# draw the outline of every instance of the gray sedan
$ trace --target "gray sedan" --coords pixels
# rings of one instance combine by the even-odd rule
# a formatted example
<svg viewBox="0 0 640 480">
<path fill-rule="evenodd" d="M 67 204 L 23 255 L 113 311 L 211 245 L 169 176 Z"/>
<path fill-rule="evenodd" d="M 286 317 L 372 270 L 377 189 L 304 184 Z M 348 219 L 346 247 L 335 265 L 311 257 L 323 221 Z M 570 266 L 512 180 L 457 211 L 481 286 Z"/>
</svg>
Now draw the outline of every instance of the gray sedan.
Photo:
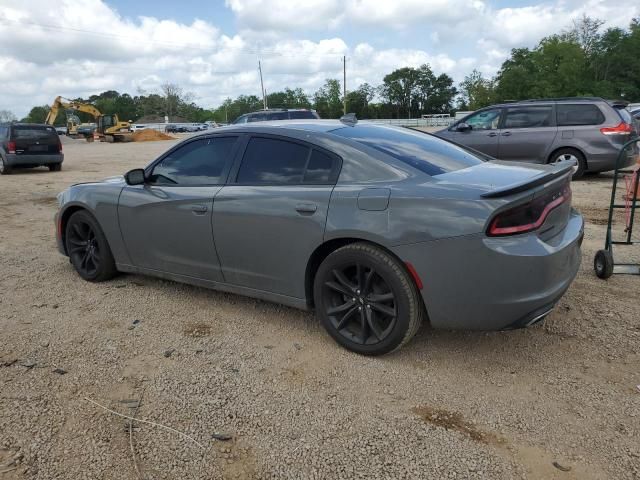
<svg viewBox="0 0 640 480">
<path fill-rule="evenodd" d="M 362 354 L 379 355 L 398 349 L 412 338 L 424 320 L 439 329 L 503 329 L 525 327 L 545 317 L 568 288 L 579 268 L 584 219 L 571 208 L 570 176 L 572 164 L 536 165 L 488 161 L 469 150 L 433 136 L 409 130 L 361 123 L 316 120 L 278 123 L 268 122 L 222 128 L 184 140 L 144 168 L 101 182 L 73 185 L 59 195 L 60 208 L 56 216 L 58 246 L 83 279 L 96 282 L 110 279 L 118 272 L 145 274 L 268 300 L 304 309 L 313 309 L 331 336 L 344 347 Z"/>
</svg>

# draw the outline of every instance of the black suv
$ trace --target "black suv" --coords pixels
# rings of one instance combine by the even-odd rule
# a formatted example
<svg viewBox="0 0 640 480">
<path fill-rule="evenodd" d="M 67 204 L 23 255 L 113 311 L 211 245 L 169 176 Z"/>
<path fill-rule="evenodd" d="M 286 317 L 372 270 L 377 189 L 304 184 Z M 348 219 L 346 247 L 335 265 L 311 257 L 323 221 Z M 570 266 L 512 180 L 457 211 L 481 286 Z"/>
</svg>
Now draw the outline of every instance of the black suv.
<svg viewBox="0 0 640 480">
<path fill-rule="evenodd" d="M 242 115 L 235 120 L 232 124 L 240 124 L 254 122 L 277 120 L 289 120 L 312 119 L 319 119 L 319 116 L 315 110 L 305 109 L 267 109 Z"/>
<path fill-rule="evenodd" d="M 64 157 L 61 142 L 55 128 L 51 125 L 18 123 L 0 125 L 0 174 L 6 175 L 12 172 L 13 168 L 20 167 L 30 167 L 47 166 L 50 171 L 60 171 Z"/>
</svg>

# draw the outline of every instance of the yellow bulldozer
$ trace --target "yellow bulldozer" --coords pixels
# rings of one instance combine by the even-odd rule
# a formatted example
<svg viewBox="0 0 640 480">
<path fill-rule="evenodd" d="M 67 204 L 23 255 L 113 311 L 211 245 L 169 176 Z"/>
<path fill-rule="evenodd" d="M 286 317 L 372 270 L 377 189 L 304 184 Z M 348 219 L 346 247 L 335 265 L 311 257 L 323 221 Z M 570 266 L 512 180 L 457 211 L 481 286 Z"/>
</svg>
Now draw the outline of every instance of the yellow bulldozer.
<svg viewBox="0 0 640 480">
<path fill-rule="evenodd" d="M 132 141 L 131 125 L 130 122 L 119 121 L 117 114 L 107 114 L 103 115 L 94 105 L 71 100 L 58 96 L 52 104 L 49 112 L 45 121 L 48 125 L 53 125 L 61 109 L 62 110 L 72 110 L 78 112 L 83 112 L 92 116 L 95 120 L 96 125 L 95 132 L 101 141 L 105 141 L 110 143 Z M 68 132 L 72 135 L 77 134 L 77 124 L 72 120 L 67 122 L 67 126 Z M 85 137 L 89 142 L 94 140 L 94 134 L 86 134 Z"/>
</svg>

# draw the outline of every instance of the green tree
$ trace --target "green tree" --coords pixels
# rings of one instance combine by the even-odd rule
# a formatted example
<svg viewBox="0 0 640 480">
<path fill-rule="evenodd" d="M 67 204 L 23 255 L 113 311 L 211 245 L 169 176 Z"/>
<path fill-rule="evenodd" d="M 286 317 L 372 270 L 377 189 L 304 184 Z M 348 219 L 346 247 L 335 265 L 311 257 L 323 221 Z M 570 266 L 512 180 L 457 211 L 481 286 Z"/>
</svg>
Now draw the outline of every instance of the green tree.
<svg viewBox="0 0 640 480">
<path fill-rule="evenodd" d="M 370 105 L 371 100 L 375 97 L 375 88 L 367 83 L 364 83 L 354 90 L 347 93 L 347 111 L 350 113 L 355 113 L 357 118 L 362 119 L 367 118 L 371 118 Z"/>
<path fill-rule="evenodd" d="M 494 81 L 484 78 L 481 72 L 474 69 L 470 74 L 466 76 L 460 84 L 460 94 L 461 100 L 458 108 L 465 109 L 476 110 L 485 106 L 489 105 L 495 101 L 495 86 Z"/>
<path fill-rule="evenodd" d="M 343 113 L 343 106 L 341 92 L 341 85 L 339 81 L 335 79 L 327 79 L 322 87 L 313 94 L 314 106 L 321 118 L 340 118 Z"/>
<path fill-rule="evenodd" d="M 44 105 L 42 106 L 36 106 L 32 108 L 27 116 L 20 121 L 28 123 L 44 123 L 48 114 L 50 109 L 50 105 Z"/>
</svg>

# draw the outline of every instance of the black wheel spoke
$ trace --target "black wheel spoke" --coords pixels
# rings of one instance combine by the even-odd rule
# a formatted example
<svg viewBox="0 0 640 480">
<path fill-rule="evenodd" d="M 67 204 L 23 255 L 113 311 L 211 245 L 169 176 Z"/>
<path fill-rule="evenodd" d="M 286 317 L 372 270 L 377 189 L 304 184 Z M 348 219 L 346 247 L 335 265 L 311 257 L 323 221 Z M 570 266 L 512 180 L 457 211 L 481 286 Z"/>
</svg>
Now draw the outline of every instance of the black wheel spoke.
<svg viewBox="0 0 640 480">
<path fill-rule="evenodd" d="M 86 241 L 86 235 L 82 230 L 79 223 L 73 223 L 72 226 L 72 228 L 74 232 L 78 239 L 85 239 Z"/>
<path fill-rule="evenodd" d="M 369 336 L 369 328 L 368 324 L 367 315 L 365 312 L 366 309 L 364 309 L 360 308 L 360 325 L 361 329 L 360 336 L 361 343 L 365 344 Z"/>
<path fill-rule="evenodd" d="M 364 289 L 365 280 L 364 277 L 364 268 L 361 264 L 357 264 L 356 267 L 356 288 L 362 293 Z"/>
<path fill-rule="evenodd" d="M 72 236 L 70 236 L 69 239 L 69 243 L 70 243 L 76 246 L 86 247 L 88 243 L 87 241 L 81 239 L 75 238 Z"/>
<path fill-rule="evenodd" d="M 371 294 L 367 296 L 367 300 L 377 303 L 390 301 L 394 299 L 394 297 L 393 293 L 389 292 L 388 293 L 380 294 Z"/>
<path fill-rule="evenodd" d="M 331 289 L 340 293 L 344 295 L 352 297 L 354 292 L 350 290 L 335 282 L 330 281 L 325 283 L 325 285 Z"/>
<path fill-rule="evenodd" d="M 364 283 L 361 290 L 361 294 L 364 296 L 368 295 L 371 289 L 372 280 L 375 273 L 374 269 L 370 269 L 368 273 L 366 274 L 364 279 Z"/>
<path fill-rule="evenodd" d="M 342 286 L 346 288 L 346 290 L 350 292 L 353 292 L 357 289 L 352 285 L 344 274 L 338 270 L 333 270 L 333 274 L 338 281 Z"/>
<path fill-rule="evenodd" d="M 89 251 L 85 252 L 82 258 L 80 266 L 83 270 L 86 270 L 89 257 Z"/>
<path fill-rule="evenodd" d="M 79 246 L 75 246 L 70 249 L 69 251 L 69 255 L 73 255 L 77 253 L 86 251 L 87 246 L 79 245 Z"/>
<path fill-rule="evenodd" d="M 358 311 L 357 307 L 353 306 L 350 310 L 346 312 L 340 321 L 337 326 L 337 329 L 340 330 L 344 328 L 347 325 L 354 313 Z"/>
<path fill-rule="evenodd" d="M 385 305 L 378 303 L 370 303 L 371 308 L 390 317 L 394 318 L 396 315 L 395 309 Z"/>
<path fill-rule="evenodd" d="M 371 330 L 378 341 L 382 340 L 383 334 L 380 330 L 376 324 L 373 311 L 369 308 L 367 308 L 366 311 L 366 316 L 368 325 Z"/>
<path fill-rule="evenodd" d="M 332 315 L 344 312 L 349 309 L 355 305 L 354 301 L 350 299 L 350 300 L 343 304 L 330 308 L 327 310 L 327 314 Z"/>
</svg>

